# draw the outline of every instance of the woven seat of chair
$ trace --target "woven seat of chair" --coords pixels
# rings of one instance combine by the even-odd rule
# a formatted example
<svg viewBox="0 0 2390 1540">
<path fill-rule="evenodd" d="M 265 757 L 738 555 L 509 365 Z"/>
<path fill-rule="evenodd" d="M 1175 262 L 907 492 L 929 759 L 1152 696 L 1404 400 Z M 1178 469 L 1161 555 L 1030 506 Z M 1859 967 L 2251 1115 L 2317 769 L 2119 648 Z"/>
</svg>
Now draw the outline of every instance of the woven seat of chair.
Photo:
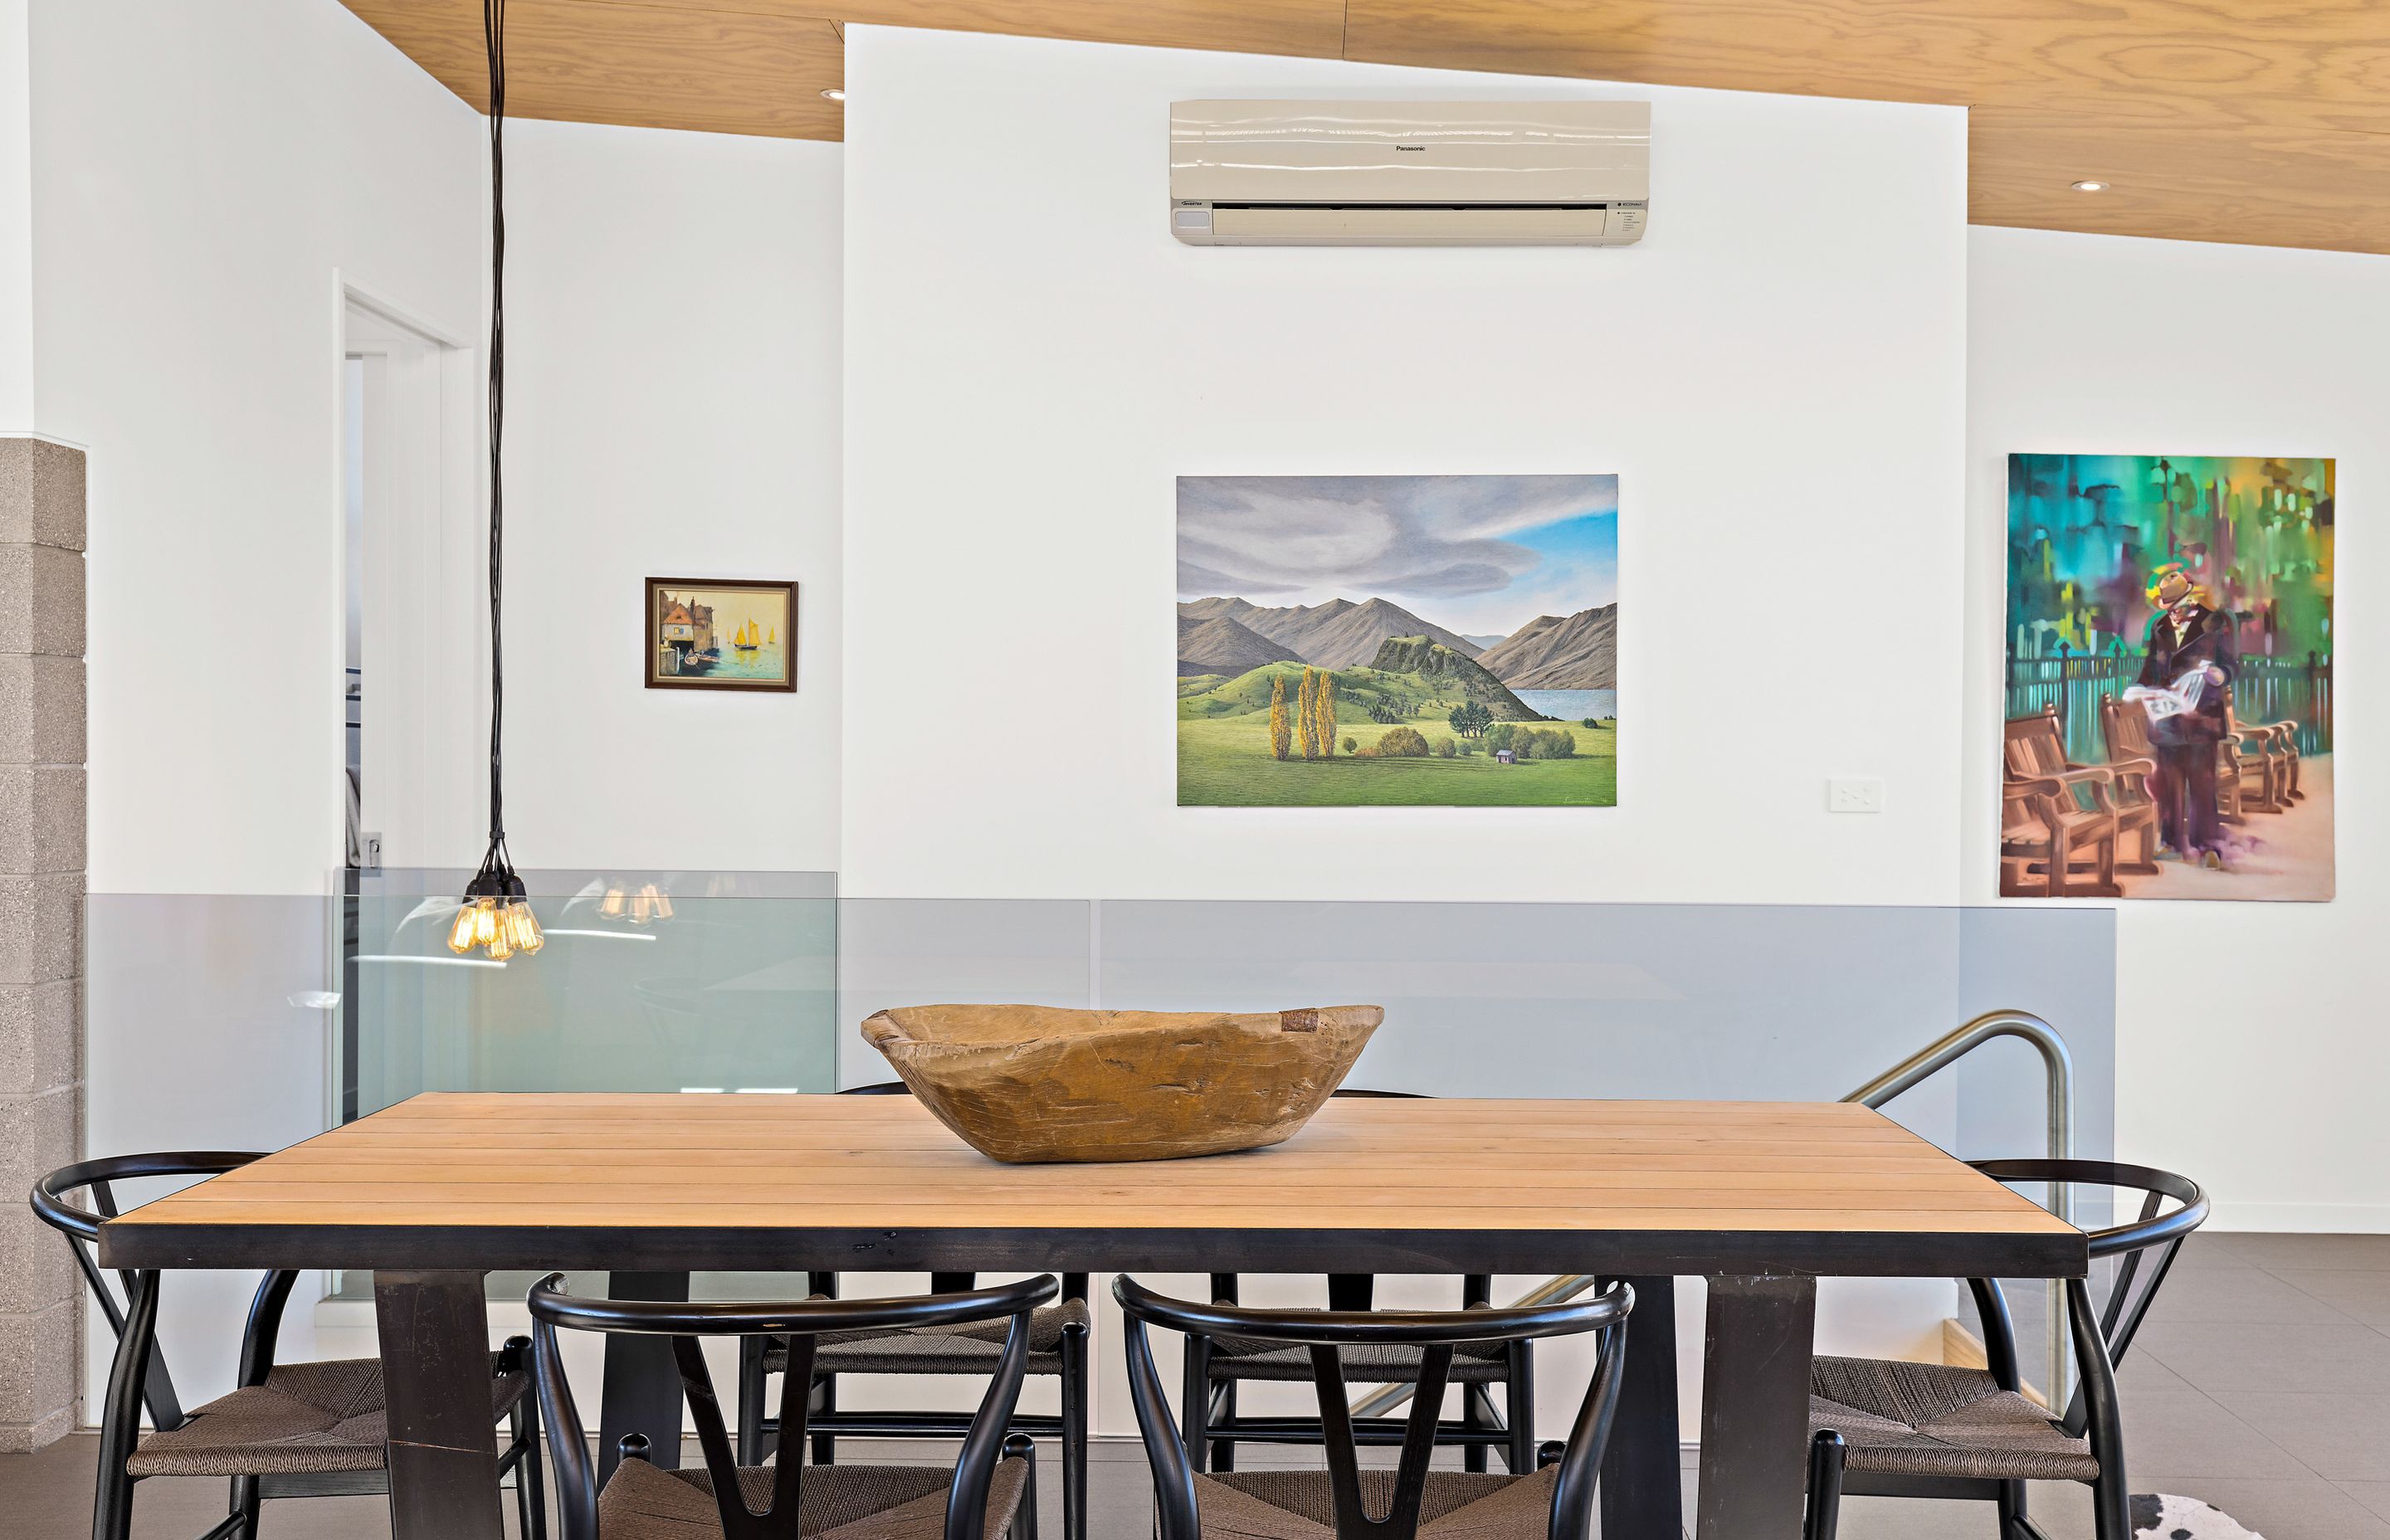
<svg viewBox="0 0 2390 1540">
<path fill-rule="evenodd" d="M 806 1540 L 942 1540 L 953 1472 L 938 1466 L 805 1466 L 799 1486 L 799 1529 Z M 623 1460 L 598 1498 L 599 1531 L 604 1540 L 719 1540 L 724 1533 L 710 1475 L 705 1469 L 663 1470 L 643 1460 Z M 1027 1489 L 1030 1465 L 1019 1457 L 999 1459 L 992 1477 L 984 1522 L 985 1540 L 1005 1540 Z M 739 1469 L 740 1490 L 751 1512 L 768 1508 L 777 1473 L 773 1467 Z"/>
<path fill-rule="evenodd" d="M 2019 1393 L 2005 1391 L 1984 1370 L 1922 1363 L 1818 1356 L 1812 1364 L 1810 1432 L 1831 1428 L 1847 1441 L 1847 1470 L 1889 1475 L 2006 1480 L 2094 1481 L 2100 1469 L 2086 1439 L 2069 1437 L 2051 1422 L 2046 1410 Z"/>
<path fill-rule="evenodd" d="M 1324 1470 L 1263 1470 L 1195 1476 L 1201 1534 L 1209 1540 L 1333 1540 L 1335 1523 L 1330 1473 Z M 1429 1471 L 1420 1500 L 1420 1540 L 1547 1540 L 1557 1468 L 1548 1468 L 1523 1477 Z M 1383 1516 L 1390 1508 L 1396 1472 L 1385 1468 L 1365 1468 L 1358 1472 L 1364 1509 L 1370 1515 Z"/>
<path fill-rule="evenodd" d="M 1211 1380 L 1311 1381 L 1314 1376 L 1309 1348 L 1226 1336 L 1214 1339 L 1208 1374 Z M 1422 1349 L 1407 1344 L 1343 1345 L 1339 1350 L 1344 1381 L 1355 1383 L 1404 1383 L 1417 1380 Z M 1456 1346 L 1447 1379 L 1456 1383 L 1506 1383 L 1509 1371 L 1504 1343 L 1462 1343 Z"/>
<path fill-rule="evenodd" d="M 816 1341 L 815 1367 L 816 1374 L 988 1375 L 999 1362 L 1010 1320 L 999 1319 L 965 1326 L 821 1333 Z M 1024 1371 L 1030 1375 L 1059 1375 L 1061 1370 L 1060 1346 L 1066 1326 L 1088 1328 L 1089 1312 L 1085 1301 L 1066 1301 L 1031 1312 L 1030 1355 Z M 789 1354 L 783 1341 L 776 1340 L 764 1357 L 764 1370 L 772 1375 L 785 1372 Z"/>
<path fill-rule="evenodd" d="M 312 1474 L 381 1470 L 386 1467 L 386 1403 L 381 1366 L 376 1359 L 277 1364 L 263 1385 L 240 1389 L 198 1408 L 179 1428 L 145 1435 L 126 1463 L 128 1474 L 140 1477 Z M 493 1354 L 493 1418 L 511 1411 L 530 1388 L 527 1373 L 502 1374 Z"/>
</svg>

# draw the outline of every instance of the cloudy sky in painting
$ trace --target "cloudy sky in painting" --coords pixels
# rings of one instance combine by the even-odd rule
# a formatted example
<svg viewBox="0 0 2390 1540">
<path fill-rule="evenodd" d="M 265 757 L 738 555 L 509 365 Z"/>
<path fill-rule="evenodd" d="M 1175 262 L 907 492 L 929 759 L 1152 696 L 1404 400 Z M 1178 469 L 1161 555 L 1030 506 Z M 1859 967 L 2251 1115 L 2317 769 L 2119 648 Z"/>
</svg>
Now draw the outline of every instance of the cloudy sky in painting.
<svg viewBox="0 0 2390 1540">
<path fill-rule="evenodd" d="M 1424 477 L 1209 477 L 1178 479 L 1177 587 L 1181 600 L 1226 595 L 1273 607 L 1384 597 L 1439 625 L 1462 633 L 1506 635 L 1541 614 L 1565 615 L 1617 599 L 1615 475 Z"/>
</svg>

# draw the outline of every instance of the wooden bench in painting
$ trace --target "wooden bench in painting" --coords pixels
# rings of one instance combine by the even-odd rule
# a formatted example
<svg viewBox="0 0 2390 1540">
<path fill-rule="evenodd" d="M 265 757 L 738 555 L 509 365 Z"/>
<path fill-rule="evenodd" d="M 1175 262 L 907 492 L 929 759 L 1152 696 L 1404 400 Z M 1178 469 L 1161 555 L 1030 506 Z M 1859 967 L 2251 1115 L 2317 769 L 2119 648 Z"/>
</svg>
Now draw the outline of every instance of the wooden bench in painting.
<svg viewBox="0 0 2390 1540">
<path fill-rule="evenodd" d="M 2113 767 L 2079 765 L 2068 761 L 2054 708 L 2031 716 L 2011 719 L 2005 725 L 2000 888 L 2004 896 L 2120 897 L 2116 878 L 2118 849 L 2127 825 L 2143 835 L 2142 858 L 2154 870 L 2155 803 L 2126 810 L 2117 800 L 2118 771 Z"/>
<path fill-rule="evenodd" d="M 2228 727 L 2232 747 L 2227 757 L 2234 762 L 2242 787 L 2243 803 L 2255 811 L 2276 813 L 2286 811 L 2306 794 L 2299 789 L 2299 760 L 2296 722 L 2285 721 L 2251 725 L 2240 723 L 2228 707 Z M 2255 776 L 2255 800 L 2251 801 L 2249 776 Z"/>
</svg>

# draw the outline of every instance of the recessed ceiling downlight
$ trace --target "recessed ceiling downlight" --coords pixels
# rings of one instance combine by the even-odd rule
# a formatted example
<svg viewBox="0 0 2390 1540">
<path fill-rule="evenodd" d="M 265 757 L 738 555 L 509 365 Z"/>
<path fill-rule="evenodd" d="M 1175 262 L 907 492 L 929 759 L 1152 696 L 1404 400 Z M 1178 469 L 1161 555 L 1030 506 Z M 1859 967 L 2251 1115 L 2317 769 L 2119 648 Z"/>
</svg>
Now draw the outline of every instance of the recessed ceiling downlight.
<svg viewBox="0 0 2390 1540">
<path fill-rule="evenodd" d="M 2110 185 L 2105 180 L 2088 179 L 2075 181 L 2072 185 L 2072 189 L 2083 193 L 2097 193 L 2108 190 Z"/>
<path fill-rule="evenodd" d="M 819 94 L 825 98 L 834 102 L 843 102 L 846 98 L 846 91 L 842 87 L 831 87 L 821 90 Z"/>
</svg>

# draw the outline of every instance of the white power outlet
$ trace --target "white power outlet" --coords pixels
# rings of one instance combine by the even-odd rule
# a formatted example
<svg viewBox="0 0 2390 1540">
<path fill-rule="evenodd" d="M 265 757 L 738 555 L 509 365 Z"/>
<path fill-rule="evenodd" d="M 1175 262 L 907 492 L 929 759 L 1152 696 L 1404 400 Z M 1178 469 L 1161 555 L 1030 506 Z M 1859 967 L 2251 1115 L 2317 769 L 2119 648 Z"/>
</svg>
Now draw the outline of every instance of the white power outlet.
<svg viewBox="0 0 2390 1540">
<path fill-rule="evenodd" d="M 361 835 L 361 869 L 379 872 L 382 867 L 382 835 L 378 832 L 366 832 Z"/>
<path fill-rule="evenodd" d="M 1883 779 L 1878 777 L 1834 777 L 1829 781 L 1829 810 L 1835 813 L 1876 814 L 1883 811 L 1885 791 Z"/>
</svg>

